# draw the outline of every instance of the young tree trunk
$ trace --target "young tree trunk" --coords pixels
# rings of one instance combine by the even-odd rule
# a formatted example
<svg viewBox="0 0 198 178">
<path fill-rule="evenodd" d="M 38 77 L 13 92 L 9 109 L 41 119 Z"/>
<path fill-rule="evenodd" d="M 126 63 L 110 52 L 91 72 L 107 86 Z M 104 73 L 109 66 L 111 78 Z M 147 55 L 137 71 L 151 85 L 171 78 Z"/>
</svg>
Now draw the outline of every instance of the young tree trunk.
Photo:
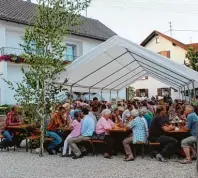
<svg viewBox="0 0 198 178">
<path fill-rule="evenodd" d="M 44 139 L 45 133 L 45 117 L 43 117 L 41 121 L 41 125 L 40 128 L 41 132 L 40 143 L 40 152 L 39 156 L 42 157 L 44 152 L 44 141 L 45 137 Z"/>
<path fill-rule="evenodd" d="M 41 132 L 40 143 L 40 157 L 42 157 L 44 152 L 44 143 L 45 139 L 44 141 L 45 137 L 44 139 L 45 135 L 45 124 L 47 113 L 46 114 L 46 109 L 45 94 L 45 81 L 43 81 L 42 97 L 42 101 L 41 101 L 43 106 L 42 111 L 41 125 L 40 128 Z"/>
</svg>

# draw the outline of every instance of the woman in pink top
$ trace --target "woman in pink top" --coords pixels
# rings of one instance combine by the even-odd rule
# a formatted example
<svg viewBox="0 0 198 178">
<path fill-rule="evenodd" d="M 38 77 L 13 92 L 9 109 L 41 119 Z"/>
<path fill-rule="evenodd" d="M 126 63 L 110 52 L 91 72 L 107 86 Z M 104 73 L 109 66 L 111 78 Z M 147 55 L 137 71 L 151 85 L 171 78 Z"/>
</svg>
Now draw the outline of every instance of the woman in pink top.
<svg viewBox="0 0 198 178">
<path fill-rule="evenodd" d="M 69 146 L 69 154 L 67 154 L 68 143 L 68 139 L 71 138 L 77 137 L 80 136 L 81 132 L 81 120 L 80 116 L 78 112 L 75 112 L 74 114 L 74 118 L 70 126 L 71 127 L 73 128 L 72 132 L 68 135 L 64 142 L 63 153 L 62 152 L 62 157 L 66 157 L 71 156 L 71 149 Z"/>
<path fill-rule="evenodd" d="M 114 146 L 115 140 L 114 138 L 110 136 L 108 129 L 112 129 L 114 127 L 114 123 L 113 122 L 110 118 L 111 112 L 109 109 L 106 109 L 102 111 L 102 116 L 99 120 L 96 126 L 96 134 L 99 135 L 105 135 L 104 141 L 105 140 L 107 144 L 106 150 L 104 156 L 106 158 L 111 158 L 112 152 Z"/>
</svg>

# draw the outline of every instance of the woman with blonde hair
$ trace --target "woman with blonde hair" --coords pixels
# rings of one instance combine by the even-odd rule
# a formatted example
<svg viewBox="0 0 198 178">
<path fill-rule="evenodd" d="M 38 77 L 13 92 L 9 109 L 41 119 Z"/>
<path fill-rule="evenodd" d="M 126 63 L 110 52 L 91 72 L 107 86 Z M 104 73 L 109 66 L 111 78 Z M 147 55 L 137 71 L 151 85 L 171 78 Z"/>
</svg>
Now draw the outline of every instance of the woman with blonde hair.
<svg viewBox="0 0 198 178">
<path fill-rule="evenodd" d="M 64 107 L 66 111 L 63 117 L 65 121 L 67 126 L 69 126 L 71 124 L 72 120 L 71 116 L 70 115 L 70 104 L 68 103 L 66 103 L 61 106 Z"/>
</svg>

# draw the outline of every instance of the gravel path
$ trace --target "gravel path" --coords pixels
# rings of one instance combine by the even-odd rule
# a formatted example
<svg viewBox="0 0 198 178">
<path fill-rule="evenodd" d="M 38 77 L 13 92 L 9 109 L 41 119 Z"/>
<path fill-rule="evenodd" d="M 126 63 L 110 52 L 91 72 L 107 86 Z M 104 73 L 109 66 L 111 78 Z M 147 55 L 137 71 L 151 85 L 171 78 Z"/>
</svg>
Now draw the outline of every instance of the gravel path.
<svg viewBox="0 0 198 178">
<path fill-rule="evenodd" d="M 95 157 L 90 156 L 77 160 L 73 160 L 70 158 L 62 158 L 58 156 L 48 156 L 46 153 L 45 156 L 41 158 L 36 154 L 26 153 L 24 151 L 11 152 L 0 152 L 0 160 L 1 164 L 0 169 L 0 178 L 133 178 L 131 177 L 140 178 L 197 178 L 198 176 L 195 171 L 196 161 L 188 165 L 182 165 L 173 159 L 169 160 L 168 163 L 161 163 L 155 160 L 151 160 L 151 159 L 147 157 L 143 159 L 138 157 L 137 160 L 133 162 L 123 162 L 122 159 L 123 156 L 117 156 L 110 160 L 105 159 L 101 156 Z"/>
</svg>

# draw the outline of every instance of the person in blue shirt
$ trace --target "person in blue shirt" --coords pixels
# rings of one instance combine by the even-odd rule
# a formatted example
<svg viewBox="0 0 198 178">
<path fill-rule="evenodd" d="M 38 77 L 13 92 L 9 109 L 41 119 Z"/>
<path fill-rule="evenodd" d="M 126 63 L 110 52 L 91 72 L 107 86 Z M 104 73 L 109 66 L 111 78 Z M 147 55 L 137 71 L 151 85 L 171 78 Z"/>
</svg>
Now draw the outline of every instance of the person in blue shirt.
<svg viewBox="0 0 198 178">
<path fill-rule="evenodd" d="M 148 126 L 146 121 L 144 117 L 142 117 L 143 113 L 141 112 L 142 111 L 138 112 L 136 116 L 133 120 L 129 122 L 128 127 L 132 129 L 133 135 L 125 139 L 124 138 L 123 145 L 125 150 L 126 156 L 124 160 L 125 161 L 134 161 L 134 157 L 132 152 L 130 144 L 132 143 L 135 144 L 138 142 L 140 142 L 147 143 L 148 133 Z"/>
<path fill-rule="evenodd" d="M 71 158 L 76 159 L 81 158 L 86 154 L 86 150 L 84 146 L 81 147 L 81 149 L 78 148 L 77 143 L 78 143 L 89 140 L 92 136 L 94 131 L 95 131 L 95 125 L 94 121 L 92 117 L 88 115 L 89 113 L 89 109 L 85 108 L 83 108 L 82 111 L 82 118 L 83 118 L 81 122 L 81 135 L 77 137 L 68 139 L 68 143 L 72 150 L 74 154 L 75 155 Z"/>
<path fill-rule="evenodd" d="M 146 107 L 143 107 L 140 109 L 143 114 L 143 116 L 147 122 L 148 126 L 149 129 L 150 127 L 152 122 L 152 118 L 150 114 L 149 115 L 148 111 Z"/>
<path fill-rule="evenodd" d="M 198 117 L 194 111 L 193 107 L 191 105 L 187 105 L 184 112 L 187 117 L 187 121 L 186 123 L 185 130 L 190 131 L 191 136 L 186 138 L 182 140 L 181 145 L 183 149 L 186 156 L 186 158 L 180 163 L 185 164 L 191 163 L 193 158 L 196 158 L 196 151 L 194 147 L 192 146 L 196 143 L 197 135 L 196 128 L 196 124 L 198 121 Z M 189 154 L 192 153 L 192 156 Z"/>
</svg>

